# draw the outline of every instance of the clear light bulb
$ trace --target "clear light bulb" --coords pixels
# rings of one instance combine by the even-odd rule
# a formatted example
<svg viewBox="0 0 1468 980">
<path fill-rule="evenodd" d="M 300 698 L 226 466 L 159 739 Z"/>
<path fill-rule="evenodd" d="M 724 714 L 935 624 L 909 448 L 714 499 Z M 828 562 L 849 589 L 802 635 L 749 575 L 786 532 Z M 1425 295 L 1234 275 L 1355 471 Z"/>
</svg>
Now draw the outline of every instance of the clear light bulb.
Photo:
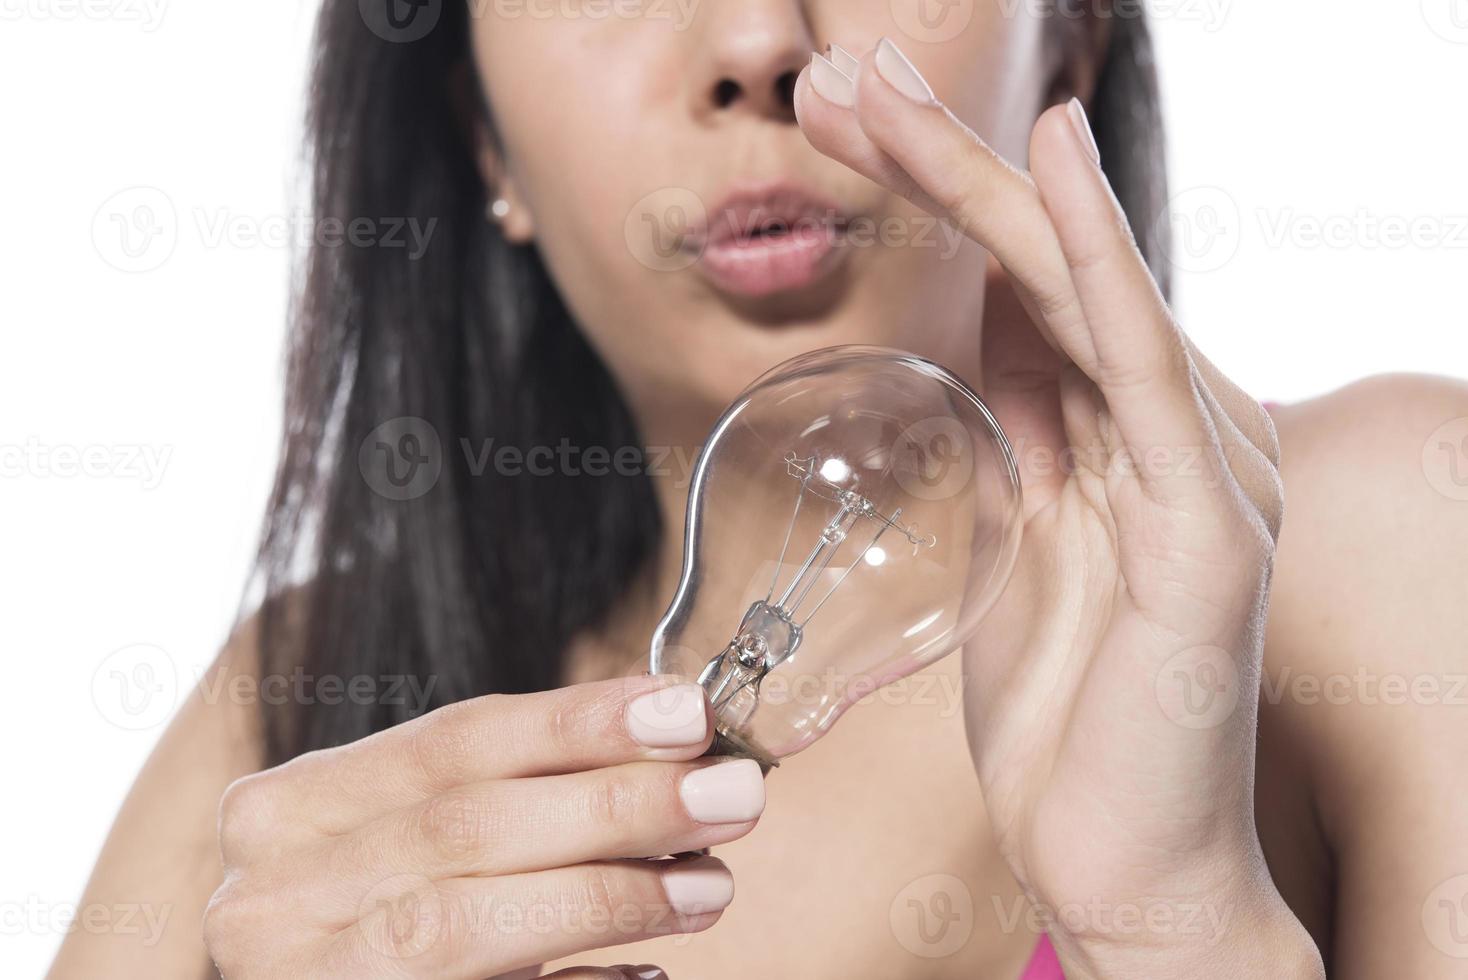
<svg viewBox="0 0 1468 980">
<path fill-rule="evenodd" d="M 837 347 L 798 357 L 770 371 L 742 393 L 716 424 L 694 470 L 688 503 L 683 573 L 675 596 L 652 637 L 651 672 L 695 679 L 705 688 L 716 712 L 718 731 L 713 753 L 749 756 L 767 768 L 818 740 L 854 702 L 946 655 L 968 639 L 1003 590 L 1013 567 L 1021 529 L 1021 491 L 1012 450 L 990 411 L 964 383 L 942 367 L 905 352 L 873 347 Z"/>
</svg>

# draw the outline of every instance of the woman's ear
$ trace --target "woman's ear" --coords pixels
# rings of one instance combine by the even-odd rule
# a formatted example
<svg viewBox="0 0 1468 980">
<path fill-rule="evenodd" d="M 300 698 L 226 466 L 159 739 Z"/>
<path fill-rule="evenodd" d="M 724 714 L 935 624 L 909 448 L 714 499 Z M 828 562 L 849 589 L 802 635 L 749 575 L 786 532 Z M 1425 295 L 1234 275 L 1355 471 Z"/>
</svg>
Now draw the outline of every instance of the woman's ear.
<svg viewBox="0 0 1468 980">
<path fill-rule="evenodd" d="M 533 218 L 514 180 L 508 174 L 501 155 L 489 135 L 487 124 L 479 124 L 484 134 L 476 139 L 476 160 L 486 188 L 487 205 L 486 218 L 498 224 L 505 239 L 513 244 L 529 244 L 534 238 L 534 225 Z"/>
<path fill-rule="evenodd" d="M 1057 7 L 1066 11 L 1066 15 L 1057 17 L 1053 36 L 1058 60 L 1047 102 L 1052 105 L 1063 103 L 1074 97 L 1089 107 L 1096 91 L 1100 73 L 1104 67 L 1112 35 L 1114 17 L 1141 16 L 1140 8 L 1124 1 L 1119 6 L 1111 0 L 1056 0 Z"/>
<path fill-rule="evenodd" d="M 493 130 L 486 101 L 479 85 L 476 74 L 465 65 L 450 73 L 451 99 L 461 132 L 474 157 L 486 190 L 486 219 L 498 224 L 505 239 L 513 244 L 527 244 L 534 239 L 534 222 L 528 207 L 509 173 Z"/>
</svg>

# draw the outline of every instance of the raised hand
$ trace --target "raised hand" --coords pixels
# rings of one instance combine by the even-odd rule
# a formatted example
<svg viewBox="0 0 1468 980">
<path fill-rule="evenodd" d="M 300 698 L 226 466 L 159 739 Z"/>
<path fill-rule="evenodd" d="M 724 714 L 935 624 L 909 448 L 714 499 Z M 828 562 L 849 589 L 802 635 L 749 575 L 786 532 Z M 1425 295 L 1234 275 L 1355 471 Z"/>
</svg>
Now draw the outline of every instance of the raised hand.
<svg viewBox="0 0 1468 980">
<path fill-rule="evenodd" d="M 1026 495 L 1026 523 L 1019 563 L 1003 599 L 965 650 L 971 750 L 1002 851 L 1031 900 L 1053 909 L 1078 909 L 1051 930 L 1068 976 L 1321 976 L 1319 955 L 1276 891 L 1262 858 L 1252 817 L 1256 706 L 1269 582 L 1282 509 L 1276 441 L 1268 414 L 1207 362 L 1181 333 L 1138 250 L 1104 173 L 1080 103 L 1050 108 L 1033 128 L 1028 174 L 1005 161 L 939 101 L 917 69 L 889 40 L 862 57 L 817 58 L 797 85 L 797 112 L 814 147 L 954 224 L 1002 263 L 1028 318 L 1024 331 L 986 340 L 983 391 L 1017 445 Z M 1091 909 L 1128 907 L 1185 913 L 1191 906 L 1224 922 L 1223 935 L 1120 929 Z"/>
</svg>

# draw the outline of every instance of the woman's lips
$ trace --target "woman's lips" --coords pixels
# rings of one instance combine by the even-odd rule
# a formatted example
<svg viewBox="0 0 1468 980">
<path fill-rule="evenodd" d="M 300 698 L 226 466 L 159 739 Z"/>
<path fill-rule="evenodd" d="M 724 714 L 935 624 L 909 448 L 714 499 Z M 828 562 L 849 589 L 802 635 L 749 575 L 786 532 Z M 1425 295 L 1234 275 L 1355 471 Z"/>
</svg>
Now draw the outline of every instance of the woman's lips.
<svg viewBox="0 0 1468 980">
<path fill-rule="evenodd" d="M 802 228 L 787 233 L 735 239 L 720 243 L 710 243 L 704 250 L 699 264 L 714 284 L 725 291 L 755 298 L 806 287 L 820 279 L 832 264 L 829 260 L 837 251 L 833 234 L 822 228 Z"/>
<path fill-rule="evenodd" d="M 816 283 L 832 269 L 846 249 L 840 248 L 847 219 L 835 205 L 793 188 L 775 188 L 764 192 L 733 195 L 711 214 L 706 237 L 700 244 L 699 268 L 717 289 L 753 299 L 803 289 Z"/>
</svg>

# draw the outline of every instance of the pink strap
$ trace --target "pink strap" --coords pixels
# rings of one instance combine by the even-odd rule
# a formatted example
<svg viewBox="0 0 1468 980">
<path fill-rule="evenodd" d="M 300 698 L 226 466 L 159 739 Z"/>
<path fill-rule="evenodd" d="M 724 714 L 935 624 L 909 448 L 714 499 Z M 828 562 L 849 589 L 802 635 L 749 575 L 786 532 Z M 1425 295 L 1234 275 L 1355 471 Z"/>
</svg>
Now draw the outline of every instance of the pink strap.
<svg viewBox="0 0 1468 980">
<path fill-rule="evenodd" d="M 1019 980 L 1064 980 L 1064 976 L 1057 956 L 1047 936 L 1042 936 L 1031 960 Z"/>
</svg>

